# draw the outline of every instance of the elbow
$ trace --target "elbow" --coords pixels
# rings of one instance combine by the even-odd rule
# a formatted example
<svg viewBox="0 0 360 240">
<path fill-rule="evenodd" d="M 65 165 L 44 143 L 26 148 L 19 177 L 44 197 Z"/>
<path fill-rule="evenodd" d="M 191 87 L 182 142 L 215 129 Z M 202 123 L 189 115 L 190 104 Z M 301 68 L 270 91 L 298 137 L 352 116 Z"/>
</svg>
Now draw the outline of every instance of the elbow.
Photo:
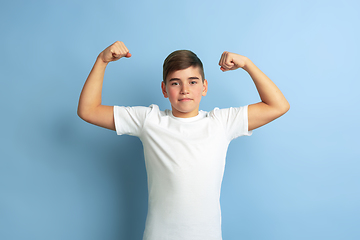
<svg viewBox="0 0 360 240">
<path fill-rule="evenodd" d="M 80 104 L 77 109 L 77 115 L 82 119 L 84 118 L 82 117 L 83 115 L 83 113 L 80 107 Z"/>
<path fill-rule="evenodd" d="M 290 106 L 289 102 L 286 102 L 285 106 L 284 107 L 284 113 L 288 112 L 290 110 Z"/>
<path fill-rule="evenodd" d="M 273 109 L 273 113 L 275 118 L 281 117 L 283 115 L 287 112 L 288 112 L 290 108 L 290 105 L 287 101 L 283 103 L 274 108 Z"/>
<path fill-rule="evenodd" d="M 80 112 L 78 108 L 77 112 L 78 118 L 79 116 L 82 120 L 83 119 L 81 111 Z"/>
<path fill-rule="evenodd" d="M 79 116 L 82 120 L 86 120 L 84 118 L 84 116 L 81 111 L 78 110 L 77 112 L 78 118 Z"/>
<path fill-rule="evenodd" d="M 289 102 L 286 101 L 281 107 L 279 110 L 280 114 L 280 116 L 283 115 L 290 110 L 290 106 Z"/>
<path fill-rule="evenodd" d="M 78 108 L 77 111 L 77 115 L 83 120 L 87 122 L 89 121 L 87 119 L 89 118 L 86 116 L 88 116 L 85 111 L 80 108 Z"/>
</svg>

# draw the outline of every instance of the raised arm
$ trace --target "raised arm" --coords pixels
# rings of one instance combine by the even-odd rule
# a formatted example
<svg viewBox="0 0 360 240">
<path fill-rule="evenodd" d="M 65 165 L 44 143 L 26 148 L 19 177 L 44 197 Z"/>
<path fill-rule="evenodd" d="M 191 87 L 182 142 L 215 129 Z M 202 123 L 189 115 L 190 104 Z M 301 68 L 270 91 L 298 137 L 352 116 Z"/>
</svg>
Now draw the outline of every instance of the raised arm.
<svg viewBox="0 0 360 240">
<path fill-rule="evenodd" d="M 254 82 L 261 99 L 261 102 L 254 104 L 249 105 L 248 110 L 248 129 L 251 130 L 255 129 L 268 123 L 283 115 L 289 110 L 290 106 L 288 102 L 277 86 L 249 59 L 247 57 L 243 56 L 233 53 L 228 52 L 224 52 L 221 57 L 219 64 L 221 67 L 220 69 L 223 71 L 233 70 L 241 68 L 248 72 Z"/>
<path fill-rule="evenodd" d="M 80 96 L 78 107 L 78 114 L 80 118 L 92 124 L 103 127 L 108 129 L 115 130 L 115 127 L 113 115 L 113 106 L 102 105 L 102 99 L 101 95 L 105 70 L 109 62 L 118 60 L 123 57 L 131 57 L 129 51 L 123 42 L 117 41 L 99 54 L 93 67 L 85 83 Z"/>
</svg>

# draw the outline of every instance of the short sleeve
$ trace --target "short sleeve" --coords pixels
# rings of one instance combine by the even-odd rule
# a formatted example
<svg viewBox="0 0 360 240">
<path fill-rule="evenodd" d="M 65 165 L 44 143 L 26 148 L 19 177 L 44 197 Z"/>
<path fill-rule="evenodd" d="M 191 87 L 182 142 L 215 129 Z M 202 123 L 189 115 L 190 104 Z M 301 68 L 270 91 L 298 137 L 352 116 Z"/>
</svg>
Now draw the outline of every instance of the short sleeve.
<svg viewBox="0 0 360 240">
<path fill-rule="evenodd" d="M 123 134 L 135 136 L 139 136 L 142 130 L 145 121 L 148 114 L 151 110 L 151 106 L 149 107 L 130 107 L 114 106 L 114 118 L 116 133 L 119 135 L 123 135 Z"/>
<path fill-rule="evenodd" d="M 248 106 L 242 106 L 244 107 L 233 108 L 219 109 L 217 108 L 212 111 L 213 113 L 211 114 L 223 124 L 225 131 L 226 134 L 229 140 L 232 140 L 238 137 L 243 136 L 251 136 L 253 132 L 248 130 Z"/>
</svg>

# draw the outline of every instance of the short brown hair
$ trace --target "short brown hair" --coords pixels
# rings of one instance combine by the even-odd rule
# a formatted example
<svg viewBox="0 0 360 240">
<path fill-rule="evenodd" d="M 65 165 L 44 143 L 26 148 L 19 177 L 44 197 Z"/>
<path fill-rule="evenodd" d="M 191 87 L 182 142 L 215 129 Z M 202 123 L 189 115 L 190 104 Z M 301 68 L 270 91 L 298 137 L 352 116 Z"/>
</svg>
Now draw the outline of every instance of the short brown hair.
<svg viewBox="0 0 360 240">
<path fill-rule="evenodd" d="M 202 77 L 202 82 L 205 79 L 203 65 L 201 61 L 197 56 L 196 54 L 191 51 L 187 50 L 177 50 L 168 55 L 168 57 L 164 60 L 163 69 L 163 80 L 166 85 L 166 77 L 171 73 L 178 70 L 182 70 L 192 66 L 195 67 L 199 67 L 200 73 Z"/>
</svg>

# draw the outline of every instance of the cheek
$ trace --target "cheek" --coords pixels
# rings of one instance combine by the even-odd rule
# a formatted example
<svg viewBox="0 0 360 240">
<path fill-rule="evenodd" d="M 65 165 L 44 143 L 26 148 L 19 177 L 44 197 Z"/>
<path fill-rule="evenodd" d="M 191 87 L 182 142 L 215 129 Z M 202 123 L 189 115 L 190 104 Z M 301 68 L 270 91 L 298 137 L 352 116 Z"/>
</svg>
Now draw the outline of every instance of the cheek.
<svg viewBox="0 0 360 240">
<path fill-rule="evenodd" d="M 196 95 L 198 97 L 202 97 L 203 92 L 203 88 L 202 87 L 198 89 L 197 88 Z"/>
<path fill-rule="evenodd" d="M 176 89 L 172 88 L 169 88 L 167 92 L 170 99 L 171 98 L 175 98 L 177 96 L 176 91 L 177 93 Z"/>
</svg>

